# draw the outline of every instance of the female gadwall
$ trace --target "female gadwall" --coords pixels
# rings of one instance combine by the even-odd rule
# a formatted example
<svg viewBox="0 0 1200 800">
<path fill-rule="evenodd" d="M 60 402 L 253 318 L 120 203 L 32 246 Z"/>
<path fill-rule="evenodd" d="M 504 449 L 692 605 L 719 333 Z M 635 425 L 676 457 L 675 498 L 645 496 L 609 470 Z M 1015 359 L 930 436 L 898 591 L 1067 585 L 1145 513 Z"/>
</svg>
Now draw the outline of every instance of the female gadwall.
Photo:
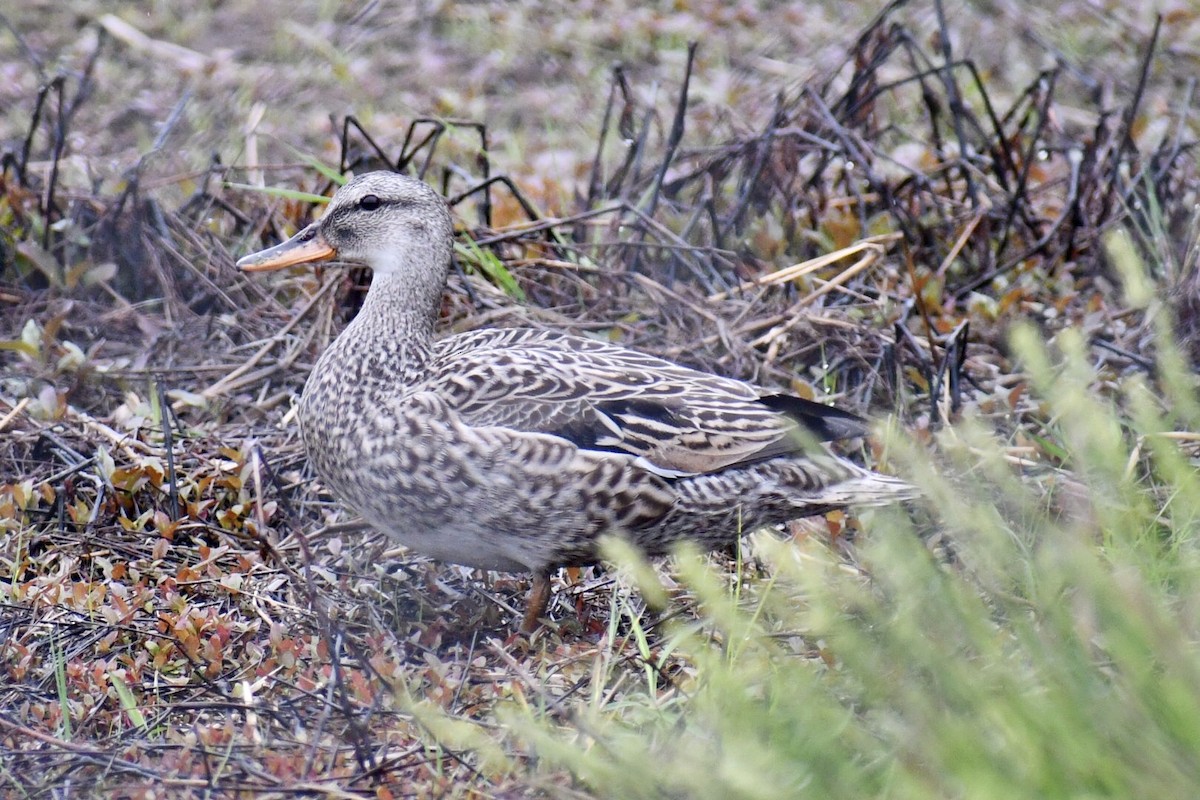
<svg viewBox="0 0 1200 800">
<path fill-rule="evenodd" d="M 396 173 L 372 172 L 355 178 L 337 191 L 322 218 L 288 240 L 237 261 L 248 272 L 334 259 L 368 265 L 375 275 L 360 312 L 319 359 L 303 390 L 298 417 L 308 457 L 329 488 L 373 526 L 421 554 L 483 569 L 533 572 L 534 581 L 522 629 L 535 627 L 549 600 L 551 571 L 563 566 L 595 563 L 603 534 L 621 535 L 652 556 L 665 553 L 680 539 L 711 548 L 732 542 L 740 533 L 848 505 L 880 505 L 913 496 L 912 486 L 833 455 L 815 442 L 862 435 L 867 429 L 862 419 L 834 408 L 687 368 L 614 344 L 559 332 L 521 329 L 485 329 L 434 340 L 434 329 L 451 262 L 453 225 L 444 199 L 422 182 Z"/>
</svg>

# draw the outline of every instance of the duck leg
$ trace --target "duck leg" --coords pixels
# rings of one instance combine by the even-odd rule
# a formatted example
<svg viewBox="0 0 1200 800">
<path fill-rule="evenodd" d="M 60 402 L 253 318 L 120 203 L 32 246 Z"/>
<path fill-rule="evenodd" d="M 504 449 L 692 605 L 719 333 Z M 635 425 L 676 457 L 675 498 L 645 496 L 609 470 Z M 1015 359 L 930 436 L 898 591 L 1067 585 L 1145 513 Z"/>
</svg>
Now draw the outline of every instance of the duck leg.
<svg viewBox="0 0 1200 800">
<path fill-rule="evenodd" d="M 549 602 L 551 591 L 550 578 L 553 570 L 540 570 L 534 573 L 532 586 L 528 595 L 526 609 L 520 629 L 521 633 L 530 634 L 536 630 Z"/>
</svg>

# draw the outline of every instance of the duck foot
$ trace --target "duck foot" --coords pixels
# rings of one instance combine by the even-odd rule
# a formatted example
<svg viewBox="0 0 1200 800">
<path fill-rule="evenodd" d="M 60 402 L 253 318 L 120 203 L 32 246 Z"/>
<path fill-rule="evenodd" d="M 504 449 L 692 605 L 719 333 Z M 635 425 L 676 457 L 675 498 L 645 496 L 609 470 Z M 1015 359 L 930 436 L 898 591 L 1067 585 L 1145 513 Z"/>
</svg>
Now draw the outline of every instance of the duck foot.
<svg viewBox="0 0 1200 800">
<path fill-rule="evenodd" d="M 531 634 L 538 628 L 541 618 L 545 612 L 550 598 L 551 590 L 550 579 L 552 571 L 541 571 L 534 573 L 532 586 L 528 595 L 526 609 L 520 629 L 522 633 Z"/>
</svg>

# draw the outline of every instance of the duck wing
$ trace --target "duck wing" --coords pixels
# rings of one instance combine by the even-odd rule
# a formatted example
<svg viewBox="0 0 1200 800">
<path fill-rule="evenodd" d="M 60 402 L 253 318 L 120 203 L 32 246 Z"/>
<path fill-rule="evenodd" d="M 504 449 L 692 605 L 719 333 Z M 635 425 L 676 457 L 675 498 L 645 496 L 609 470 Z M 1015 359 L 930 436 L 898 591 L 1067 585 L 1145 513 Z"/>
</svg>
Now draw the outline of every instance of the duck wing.
<svg viewBox="0 0 1200 800">
<path fill-rule="evenodd" d="M 609 343 L 556 332 L 520 330 L 486 330 L 455 336 L 440 342 L 430 378 L 419 389 L 434 392 L 466 424 L 558 436 L 582 449 L 630 454 L 644 467 L 669 479 L 714 472 L 783 455 L 814 453 L 815 442 L 863 435 L 868 428 L 862 418 L 828 406 L 787 395 L 766 393 L 744 382 L 708 374 Z"/>
</svg>

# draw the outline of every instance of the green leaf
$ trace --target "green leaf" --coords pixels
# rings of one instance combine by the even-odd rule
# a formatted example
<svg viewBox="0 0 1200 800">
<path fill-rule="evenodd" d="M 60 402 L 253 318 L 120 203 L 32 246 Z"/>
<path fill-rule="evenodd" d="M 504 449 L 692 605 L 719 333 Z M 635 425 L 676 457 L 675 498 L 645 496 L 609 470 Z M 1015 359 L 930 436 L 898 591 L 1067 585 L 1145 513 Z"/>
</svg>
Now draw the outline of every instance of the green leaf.
<svg viewBox="0 0 1200 800">
<path fill-rule="evenodd" d="M 494 253 L 482 249 L 473 240 L 467 239 L 466 244 L 455 242 L 455 249 L 459 256 L 470 266 L 477 270 L 503 290 L 507 294 L 520 302 L 525 302 L 526 296 L 514 277 Z"/>
<path fill-rule="evenodd" d="M 108 677 L 117 694 L 123 709 L 135 725 L 145 733 L 149 729 L 144 716 L 138 706 L 135 698 L 121 676 L 115 672 L 109 672 Z"/>
<path fill-rule="evenodd" d="M 276 187 L 263 187 L 233 182 L 224 182 L 224 186 L 228 188 L 263 194 L 265 195 L 304 202 L 325 204 L 329 202 L 330 198 L 323 196 L 301 191 Z"/>
<path fill-rule="evenodd" d="M 285 147 L 293 153 L 298 158 L 303 161 L 316 171 L 328 179 L 340 186 L 347 183 L 347 178 L 335 169 L 329 166 L 319 159 L 292 146 L 285 143 Z"/>
</svg>

